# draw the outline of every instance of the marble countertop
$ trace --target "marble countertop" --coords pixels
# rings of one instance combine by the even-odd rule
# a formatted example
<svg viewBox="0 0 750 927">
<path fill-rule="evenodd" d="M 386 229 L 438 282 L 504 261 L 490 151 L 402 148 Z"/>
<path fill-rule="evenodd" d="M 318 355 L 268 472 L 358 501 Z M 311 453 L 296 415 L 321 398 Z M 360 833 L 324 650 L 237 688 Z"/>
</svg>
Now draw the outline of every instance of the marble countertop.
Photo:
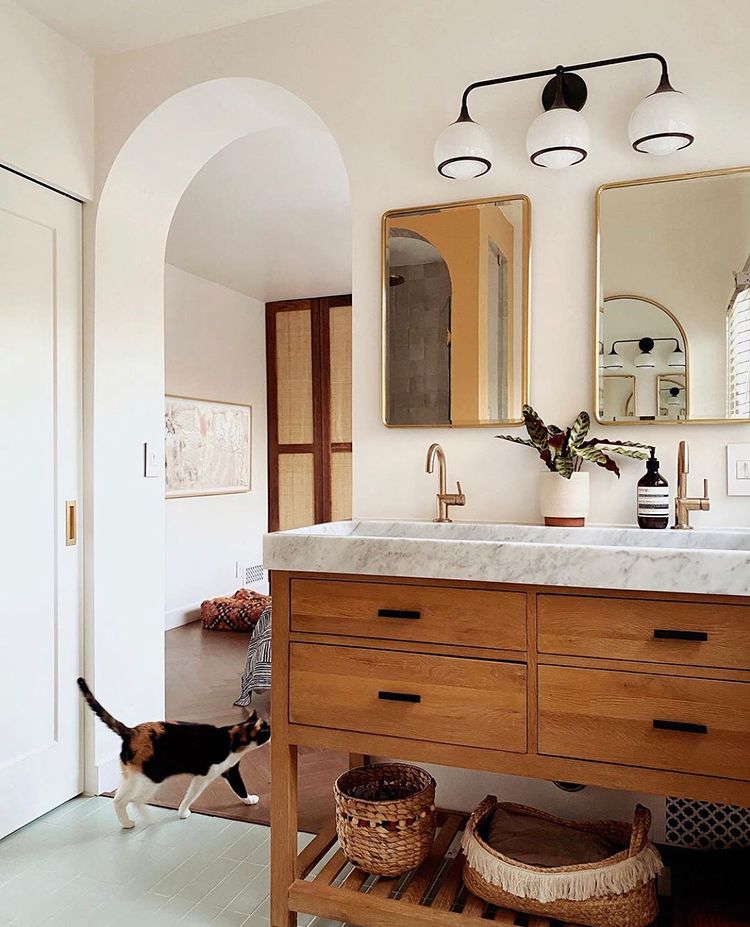
<svg viewBox="0 0 750 927">
<path fill-rule="evenodd" d="M 264 567 L 270 570 L 335 573 L 343 574 L 461 580 L 572 587 L 750 596 L 750 530 L 647 531 L 624 527 L 550 528 L 520 525 L 353 520 L 267 534 L 264 538 Z"/>
</svg>

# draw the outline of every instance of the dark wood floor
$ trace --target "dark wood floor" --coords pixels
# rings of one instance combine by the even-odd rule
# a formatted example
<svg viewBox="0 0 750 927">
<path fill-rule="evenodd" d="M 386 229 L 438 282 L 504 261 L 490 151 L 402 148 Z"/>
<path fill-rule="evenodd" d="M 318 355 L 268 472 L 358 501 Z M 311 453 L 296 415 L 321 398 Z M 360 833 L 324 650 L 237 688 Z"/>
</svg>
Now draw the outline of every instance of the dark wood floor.
<svg viewBox="0 0 750 927">
<path fill-rule="evenodd" d="M 205 632 L 197 622 L 166 632 L 166 706 L 168 719 L 228 724 L 247 717 L 247 710 L 233 705 L 240 692 L 240 679 L 244 667 L 249 635 L 231 632 Z M 247 806 L 238 801 L 224 780 L 220 779 L 207 789 L 193 806 L 195 811 L 256 823 L 268 824 L 270 817 L 270 746 L 265 746 L 246 755 L 241 762 L 241 773 L 249 791 L 258 794 L 261 800 L 257 806 Z M 300 790 L 299 807 L 300 829 L 316 833 L 323 823 L 331 820 L 333 813 L 332 781 L 347 767 L 347 758 L 342 755 L 309 750 L 300 752 Z M 169 807 L 177 807 L 185 791 L 188 777 L 177 777 L 163 784 L 156 801 Z M 257 709 L 267 715 L 268 699 L 262 699 Z"/>
</svg>

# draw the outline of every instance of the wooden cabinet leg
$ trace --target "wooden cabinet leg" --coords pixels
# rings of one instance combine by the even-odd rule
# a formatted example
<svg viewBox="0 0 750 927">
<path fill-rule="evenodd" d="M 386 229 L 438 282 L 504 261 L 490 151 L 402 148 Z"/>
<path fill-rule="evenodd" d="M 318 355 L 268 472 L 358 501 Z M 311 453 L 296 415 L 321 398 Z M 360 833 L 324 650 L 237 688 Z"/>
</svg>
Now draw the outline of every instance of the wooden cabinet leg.
<svg viewBox="0 0 750 927">
<path fill-rule="evenodd" d="M 282 742 L 282 737 L 275 736 L 271 738 L 272 758 L 272 797 L 271 820 L 271 927 L 297 927 L 297 914 L 288 909 L 288 892 L 297 875 L 298 785 L 298 751 L 296 746 Z"/>
</svg>

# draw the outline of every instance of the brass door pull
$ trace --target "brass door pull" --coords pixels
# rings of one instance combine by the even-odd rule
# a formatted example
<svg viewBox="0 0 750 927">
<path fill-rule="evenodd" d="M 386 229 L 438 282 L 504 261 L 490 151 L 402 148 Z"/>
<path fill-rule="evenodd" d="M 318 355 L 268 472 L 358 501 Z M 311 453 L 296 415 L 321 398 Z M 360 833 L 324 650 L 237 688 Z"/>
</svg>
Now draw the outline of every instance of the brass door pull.
<svg viewBox="0 0 750 927">
<path fill-rule="evenodd" d="M 66 546 L 75 546 L 77 543 L 77 506 L 75 500 L 68 500 L 65 504 L 65 542 Z"/>
</svg>

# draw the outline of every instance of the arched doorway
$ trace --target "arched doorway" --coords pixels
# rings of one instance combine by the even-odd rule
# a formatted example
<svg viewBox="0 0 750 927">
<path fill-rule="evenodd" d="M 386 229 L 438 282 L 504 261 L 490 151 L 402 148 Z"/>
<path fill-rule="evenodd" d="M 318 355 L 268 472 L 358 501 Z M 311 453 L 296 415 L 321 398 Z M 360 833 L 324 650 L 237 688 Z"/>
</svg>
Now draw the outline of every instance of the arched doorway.
<svg viewBox="0 0 750 927">
<path fill-rule="evenodd" d="M 120 150 L 105 181 L 89 231 L 90 291 L 87 325 L 87 461 L 86 671 L 105 705 L 127 704 L 134 720 L 163 717 L 164 685 L 164 530 L 163 479 L 148 477 L 145 465 L 149 452 L 161 455 L 163 443 L 164 352 L 164 263 L 167 237 L 176 208 L 190 181 L 213 156 L 239 138 L 276 128 L 293 127 L 328 133 L 322 121 L 301 99 L 277 85 L 250 78 L 224 78 L 192 86 L 166 100 L 142 121 Z M 86 757 L 86 782 L 89 791 L 112 788 L 118 774 L 118 743 L 102 726 L 92 727 Z"/>
</svg>

